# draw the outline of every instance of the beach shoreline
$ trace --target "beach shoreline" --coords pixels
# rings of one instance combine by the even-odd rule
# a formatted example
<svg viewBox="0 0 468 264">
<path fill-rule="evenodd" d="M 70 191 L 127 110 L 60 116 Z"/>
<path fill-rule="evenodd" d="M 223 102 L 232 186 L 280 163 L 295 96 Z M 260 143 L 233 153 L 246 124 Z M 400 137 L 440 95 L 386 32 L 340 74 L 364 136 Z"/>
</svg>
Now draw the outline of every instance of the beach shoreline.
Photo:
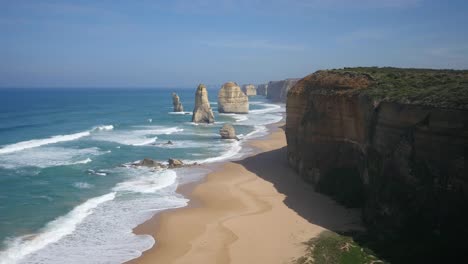
<svg viewBox="0 0 468 264">
<path fill-rule="evenodd" d="M 269 126 L 269 134 L 262 138 L 250 140 L 246 144 L 255 149 L 254 153 L 237 161 L 227 161 L 215 166 L 214 170 L 201 180 L 179 186 L 177 192 L 190 199 L 188 206 L 164 211 L 156 214 L 149 220 L 133 229 L 136 235 L 151 235 L 156 241 L 152 248 L 144 252 L 141 256 L 125 263 L 290 263 L 295 259 L 303 255 L 305 247 L 302 243 L 328 229 L 337 230 L 359 229 L 361 226 L 358 211 L 343 208 L 330 199 L 314 192 L 312 186 L 305 185 L 287 165 L 285 153 L 286 140 L 282 126 L 284 121 Z M 307 208 L 306 201 L 315 198 L 320 208 Z M 297 196 L 288 192 L 296 189 Z M 271 175 L 279 179 L 268 179 Z M 290 205 L 290 199 L 296 200 Z"/>
</svg>

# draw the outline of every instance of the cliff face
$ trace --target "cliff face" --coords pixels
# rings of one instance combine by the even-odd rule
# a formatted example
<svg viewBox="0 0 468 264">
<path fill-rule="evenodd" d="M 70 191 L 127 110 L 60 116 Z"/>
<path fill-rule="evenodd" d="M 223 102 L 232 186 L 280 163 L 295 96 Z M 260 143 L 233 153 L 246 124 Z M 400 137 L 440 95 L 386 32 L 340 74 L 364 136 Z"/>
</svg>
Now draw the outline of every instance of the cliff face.
<svg viewBox="0 0 468 264">
<path fill-rule="evenodd" d="M 242 91 L 248 96 L 253 96 L 257 95 L 257 90 L 255 86 L 256 85 L 250 84 L 246 84 L 248 85 L 243 85 L 242 87 Z"/>
<path fill-rule="evenodd" d="M 268 84 L 261 84 L 257 85 L 257 95 L 267 96 L 267 94 Z"/>
<path fill-rule="evenodd" d="M 205 85 L 201 84 L 200 84 L 197 89 L 196 93 L 195 94 L 195 106 L 193 111 L 192 122 L 199 123 L 213 123 L 214 121 L 214 115 L 210 106 L 207 90 Z"/>
<path fill-rule="evenodd" d="M 270 81 L 268 84 L 268 89 L 267 98 L 273 101 L 278 102 L 286 102 L 287 96 L 287 94 L 290 88 L 291 88 L 296 84 L 299 79 L 285 79 L 287 80 L 275 81 Z"/>
<path fill-rule="evenodd" d="M 368 94 L 376 81 L 370 75 L 361 73 L 341 73 L 321 71 L 301 79 L 289 92 L 287 103 L 287 118 L 286 131 L 288 146 L 288 161 L 303 177 L 315 185 L 317 189 L 334 196 L 339 201 L 355 206 L 362 206 L 364 220 L 370 225 L 386 230 L 401 230 L 415 225 L 419 228 L 441 233 L 446 232 L 456 226 L 466 231 L 464 224 L 468 219 L 468 172 L 464 164 L 468 153 L 468 112 L 466 106 L 451 109 L 425 105 L 377 100 Z"/>
<path fill-rule="evenodd" d="M 218 94 L 218 113 L 237 113 L 244 114 L 248 113 L 249 109 L 249 104 L 247 95 L 244 94 L 241 89 L 236 83 L 232 82 L 226 82 L 221 88 Z"/>
</svg>

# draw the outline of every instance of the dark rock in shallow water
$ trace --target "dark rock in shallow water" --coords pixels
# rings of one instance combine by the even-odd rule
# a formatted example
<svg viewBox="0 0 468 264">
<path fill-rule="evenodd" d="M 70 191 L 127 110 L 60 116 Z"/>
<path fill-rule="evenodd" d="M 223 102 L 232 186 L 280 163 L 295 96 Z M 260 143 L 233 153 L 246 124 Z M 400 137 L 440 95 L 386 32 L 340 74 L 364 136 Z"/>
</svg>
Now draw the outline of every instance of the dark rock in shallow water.
<svg viewBox="0 0 468 264">
<path fill-rule="evenodd" d="M 163 164 L 151 159 L 147 158 L 145 158 L 145 159 L 139 162 L 138 162 L 131 165 L 138 166 L 148 167 L 155 168 L 165 168 L 167 167 Z"/>
<path fill-rule="evenodd" d="M 177 159 L 172 159 L 172 158 L 168 160 L 169 168 L 176 168 L 181 167 L 185 165 L 182 161 Z"/>
</svg>

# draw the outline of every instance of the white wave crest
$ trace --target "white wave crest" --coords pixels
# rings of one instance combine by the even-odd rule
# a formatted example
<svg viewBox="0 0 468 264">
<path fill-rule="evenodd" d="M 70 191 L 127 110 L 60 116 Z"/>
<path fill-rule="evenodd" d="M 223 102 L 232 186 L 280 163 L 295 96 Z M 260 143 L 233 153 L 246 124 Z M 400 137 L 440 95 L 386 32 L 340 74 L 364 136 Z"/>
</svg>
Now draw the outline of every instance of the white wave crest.
<svg viewBox="0 0 468 264">
<path fill-rule="evenodd" d="M 16 143 L 4 146 L 3 148 L 0 148 L 0 154 L 6 154 L 23 150 L 33 148 L 39 147 L 44 145 L 51 144 L 68 141 L 72 141 L 84 137 L 91 135 L 89 131 L 82 132 L 68 135 L 59 135 L 44 139 L 35 139 Z"/>
<path fill-rule="evenodd" d="M 102 126 L 98 126 L 93 129 L 95 131 L 110 131 L 114 129 L 114 126 L 112 125 L 100 125 Z"/>
<path fill-rule="evenodd" d="M 118 130 L 111 133 L 97 133 L 92 135 L 92 139 L 95 140 L 113 142 L 125 145 L 138 146 L 143 146 L 152 144 L 158 139 L 157 135 L 167 135 L 183 131 L 183 129 L 176 127 L 148 126 L 135 126 L 133 130 Z"/>
<path fill-rule="evenodd" d="M 115 197 L 115 191 L 102 196 L 92 198 L 77 206 L 67 214 L 56 219 L 46 225 L 39 234 L 31 238 L 31 236 L 24 237 L 20 237 L 10 242 L 8 246 L 4 251 L 0 252 L 0 264 L 16 263 L 27 255 L 39 250 L 50 244 L 58 241 L 65 236 L 73 233 L 79 223 L 83 221 L 86 217 L 92 214 L 94 209 L 101 204 L 114 199 Z"/>
<path fill-rule="evenodd" d="M 175 171 L 171 170 L 164 170 L 156 172 L 143 168 L 137 168 L 139 169 L 131 168 L 127 169 L 138 170 L 141 175 L 135 179 L 130 180 L 119 183 L 113 188 L 113 191 L 126 192 L 149 193 L 153 193 L 159 190 L 172 185 L 176 182 L 177 175 Z"/>
<path fill-rule="evenodd" d="M 193 115 L 193 113 L 191 112 L 170 112 L 167 114 L 176 115 Z"/>
</svg>

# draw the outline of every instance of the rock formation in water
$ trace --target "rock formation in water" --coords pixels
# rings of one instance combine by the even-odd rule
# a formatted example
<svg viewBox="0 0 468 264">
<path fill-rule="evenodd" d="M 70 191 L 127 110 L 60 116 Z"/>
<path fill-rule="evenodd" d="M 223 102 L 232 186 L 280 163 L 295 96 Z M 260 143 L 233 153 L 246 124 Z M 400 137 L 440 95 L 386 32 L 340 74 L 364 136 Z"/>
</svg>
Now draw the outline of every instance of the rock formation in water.
<svg viewBox="0 0 468 264">
<path fill-rule="evenodd" d="M 268 85 L 268 89 L 267 98 L 273 101 L 277 102 L 281 102 L 285 103 L 287 98 L 287 94 L 290 88 L 291 88 L 296 84 L 299 79 L 285 79 L 287 80 L 275 81 L 270 81 Z"/>
<path fill-rule="evenodd" d="M 141 161 L 134 163 L 130 164 L 133 166 L 139 166 L 152 168 L 159 169 L 168 167 L 161 163 L 156 161 L 149 158 L 146 158 Z"/>
<path fill-rule="evenodd" d="M 176 168 L 183 167 L 185 165 L 181 160 L 177 159 L 170 158 L 168 161 L 168 167 L 171 168 Z"/>
<path fill-rule="evenodd" d="M 178 95 L 176 94 L 178 93 L 172 93 L 173 107 L 173 111 L 176 112 L 184 112 L 183 106 Z"/>
<path fill-rule="evenodd" d="M 248 113 L 249 109 L 248 96 L 244 94 L 239 86 L 234 82 L 226 82 L 221 88 L 218 94 L 218 113 L 233 113 L 244 114 Z"/>
<path fill-rule="evenodd" d="M 242 87 L 242 91 L 248 96 L 253 96 L 257 95 L 257 91 L 255 85 L 251 84 L 246 84 L 248 85 L 243 85 Z"/>
<path fill-rule="evenodd" d="M 195 106 L 193 111 L 192 122 L 199 123 L 213 123 L 214 121 L 214 115 L 210 106 L 209 100 L 208 97 L 208 93 L 205 85 L 201 84 L 200 84 L 197 89 L 195 96 Z"/>
<path fill-rule="evenodd" d="M 268 88 L 268 84 L 261 84 L 257 85 L 257 95 L 267 96 L 268 92 L 267 94 Z"/>
<path fill-rule="evenodd" d="M 222 139 L 235 139 L 239 140 L 236 134 L 234 127 L 230 124 L 224 124 L 222 128 L 220 130 L 220 135 Z"/>
<path fill-rule="evenodd" d="M 289 92 L 287 102 L 287 122 L 286 126 L 288 163 L 320 191 L 332 195 L 339 201 L 349 205 L 363 207 L 363 219 L 368 225 L 384 232 L 407 230 L 421 230 L 429 235 L 435 232 L 442 239 L 452 235 L 465 237 L 468 233 L 464 227 L 468 219 L 468 172 L 466 164 L 468 152 L 468 101 L 467 96 L 468 71 L 449 71 L 383 68 L 354 68 L 341 70 L 319 71 L 300 80 Z M 457 233 L 465 230 L 463 235 Z"/>
</svg>

